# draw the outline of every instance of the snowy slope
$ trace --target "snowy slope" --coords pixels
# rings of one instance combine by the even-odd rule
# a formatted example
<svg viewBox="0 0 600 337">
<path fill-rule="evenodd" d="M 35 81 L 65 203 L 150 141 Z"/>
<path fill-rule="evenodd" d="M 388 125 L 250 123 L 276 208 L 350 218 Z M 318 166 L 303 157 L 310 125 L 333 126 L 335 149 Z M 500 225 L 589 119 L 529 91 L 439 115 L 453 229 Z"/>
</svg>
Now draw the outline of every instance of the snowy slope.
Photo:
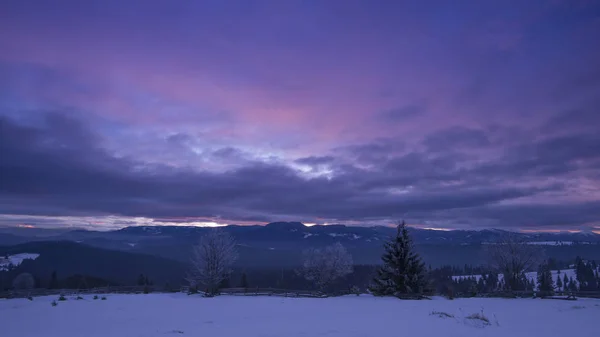
<svg viewBox="0 0 600 337">
<path fill-rule="evenodd" d="M 9 265 L 17 266 L 21 264 L 23 260 L 30 259 L 34 260 L 38 258 L 40 254 L 30 253 L 20 253 L 22 254 L 11 255 L 7 257 L 9 258 L 4 257 L 0 257 L 0 271 L 3 271 L 8 270 Z"/>
<path fill-rule="evenodd" d="M 582 299 L 575 301 L 519 299 L 486 299 L 482 298 L 447 300 L 439 298 L 429 301 L 404 301 L 391 298 L 377 298 L 369 296 L 352 296 L 322 299 L 300 299 L 269 297 L 228 297 L 205 298 L 180 294 L 152 294 L 148 295 L 109 295 L 106 301 L 86 299 L 78 301 L 70 299 L 53 307 L 49 304 L 55 297 L 35 298 L 32 302 L 25 299 L 0 300 L 0 318 L 3 336 L 20 337 L 40 336 L 51 337 L 92 337 L 171 336 L 250 337 L 267 336 L 278 337 L 315 336 L 364 337 L 395 336 L 434 336 L 463 337 L 486 336 L 510 337 L 528 336 L 568 336 L 576 329 L 578 337 L 597 336 L 600 313 L 600 300 Z M 482 311 L 491 321 L 490 326 L 465 317 Z M 448 318 L 432 315 L 434 310 L 455 316 Z M 34 317 L 36 324 L 29 324 Z"/>
</svg>

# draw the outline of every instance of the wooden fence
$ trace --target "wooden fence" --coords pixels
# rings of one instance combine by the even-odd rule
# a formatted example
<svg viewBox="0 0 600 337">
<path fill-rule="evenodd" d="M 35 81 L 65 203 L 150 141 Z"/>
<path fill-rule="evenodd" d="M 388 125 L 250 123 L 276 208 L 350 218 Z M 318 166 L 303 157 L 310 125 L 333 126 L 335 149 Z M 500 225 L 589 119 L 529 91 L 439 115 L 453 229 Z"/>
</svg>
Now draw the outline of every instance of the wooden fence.
<svg viewBox="0 0 600 337">
<path fill-rule="evenodd" d="M 180 292 L 189 293 L 189 287 L 182 287 L 179 289 L 166 289 L 161 287 L 149 286 L 109 286 L 89 289 L 44 289 L 38 288 L 27 290 L 15 290 L 0 292 L 0 299 L 5 298 L 22 298 L 44 296 L 57 296 L 61 295 L 68 296 L 103 294 L 126 294 L 159 293 Z M 271 288 L 226 288 L 219 291 L 221 295 L 242 296 L 269 296 L 290 297 L 321 298 L 335 296 L 349 295 L 351 292 L 325 293 L 307 290 L 295 290 Z M 536 296 L 535 292 L 531 291 L 514 291 L 512 292 L 503 292 L 481 293 L 471 296 L 463 294 L 456 294 L 456 297 L 491 297 L 514 298 L 531 298 Z M 574 299 L 579 297 L 584 298 L 600 298 L 600 291 L 579 291 L 577 292 L 557 292 L 552 296 L 545 297 L 548 298 Z M 408 296 L 406 299 L 414 299 L 415 297 Z"/>
</svg>

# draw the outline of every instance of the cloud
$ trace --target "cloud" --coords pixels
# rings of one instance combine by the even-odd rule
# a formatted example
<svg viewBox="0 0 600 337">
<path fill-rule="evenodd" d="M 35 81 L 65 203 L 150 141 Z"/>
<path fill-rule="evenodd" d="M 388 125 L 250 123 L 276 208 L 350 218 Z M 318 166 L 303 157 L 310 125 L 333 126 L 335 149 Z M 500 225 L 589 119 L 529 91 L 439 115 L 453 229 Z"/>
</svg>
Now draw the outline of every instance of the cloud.
<svg viewBox="0 0 600 337">
<path fill-rule="evenodd" d="M 362 168 L 342 163 L 348 158 L 331 156 L 300 158 L 295 162 L 310 165 L 333 165 L 332 177 L 305 177 L 291 166 L 280 163 L 251 161 L 238 168 L 220 172 L 168 167 L 140 162 L 132 159 L 114 157 L 98 146 L 99 138 L 85 124 L 71 117 L 52 112 L 40 125 L 30 126 L 5 117 L 0 118 L 0 149 L 5 154 L 0 161 L 0 173 L 4 178 L 0 184 L 1 213 L 8 214 L 69 215 L 111 215 L 153 218 L 186 217 L 264 222 L 272 220 L 287 219 L 375 222 L 404 217 L 420 221 L 432 221 L 446 214 L 446 221 L 488 222 L 495 218 L 507 226 L 531 223 L 550 226 L 564 224 L 568 214 L 571 226 L 593 221 L 593 214 L 578 214 L 590 202 L 562 204 L 557 217 L 549 217 L 543 212 L 552 207 L 541 204 L 520 206 L 517 200 L 547 193 L 563 193 L 564 185 L 543 183 L 549 173 L 554 177 L 570 174 L 568 170 L 535 169 L 543 162 L 560 168 L 567 162 L 594 158 L 597 143 L 595 139 L 559 138 L 521 148 L 508 155 L 512 161 L 502 158 L 494 163 L 466 168 L 462 166 L 464 158 L 455 155 L 441 156 L 435 152 L 411 152 L 401 155 L 390 153 L 388 158 L 371 168 Z M 390 150 L 378 142 L 345 149 L 353 153 L 363 154 L 366 149 Z M 226 148 L 217 151 L 217 156 L 236 156 L 240 153 L 237 149 Z M 533 184 L 521 185 L 517 176 L 526 173 Z M 528 151 L 535 151 L 537 163 L 531 163 Z M 509 206 L 501 206 L 506 201 L 514 202 Z"/>
<path fill-rule="evenodd" d="M 599 6 L 590 1 L 589 8 L 565 3 L 554 6 L 527 2 L 448 5 L 438 0 L 439 11 L 430 11 L 430 5 L 349 5 L 344 2 L 288 2 L 270 6 L 242 1 L 225 5 L 215 3 L 127 2 L 106 0 L 102 10 L 86 2 L 69 1 L 61 4 L 31 6 L 13 1 L 0 12 L 0 63 L 0 213 L 22 215 L 143 217 L 149 219 L 170 218 L 255 222 L 285 219 L 318 222 L 341 220 L 367 224 L 404 216 L 413 223 L 434 221 L 441 225 L 490 226 L 559 226 L 559 222 L 581 227 L 594 220 L 595 212 L 579 213 L 600 197 L 600 167 L 598 129 L 598 20 L 592 15 Z M 543 213 L 555 206 L 562 211 L 551 219 Z"/>
</svg>

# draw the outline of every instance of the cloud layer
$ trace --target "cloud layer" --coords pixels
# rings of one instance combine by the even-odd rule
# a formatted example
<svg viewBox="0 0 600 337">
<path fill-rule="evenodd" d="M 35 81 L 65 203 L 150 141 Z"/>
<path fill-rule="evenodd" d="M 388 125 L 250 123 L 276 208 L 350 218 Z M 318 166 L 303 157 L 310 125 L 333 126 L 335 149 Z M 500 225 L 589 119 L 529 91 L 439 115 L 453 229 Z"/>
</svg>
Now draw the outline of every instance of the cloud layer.
<svg viewBox="0 0 600 337">
<path fill-rule="evenodd" d="M 0 223 L 34 222 L 55 225 L 98 221 L 115 226 L 141 222 L 182 222 L 257 223 L 279 220 L 296 220 L 315 223 L 377 224 L 400 218 L 434 227 L 463 228 L 499 227 L 527 229 L 596 229 L 600 218 L 600 47 L 600 6 L 584 1 L 529 1 L 460 8 L 441 2 L 436 6 L 398 5 L 384 7 L 359 1 L 305 2 L 148 2 L 138 3 L 61 1 L 49 7 L 45 2 L 13 2 L 0 7 L 0 81 Z"/>
</svg>

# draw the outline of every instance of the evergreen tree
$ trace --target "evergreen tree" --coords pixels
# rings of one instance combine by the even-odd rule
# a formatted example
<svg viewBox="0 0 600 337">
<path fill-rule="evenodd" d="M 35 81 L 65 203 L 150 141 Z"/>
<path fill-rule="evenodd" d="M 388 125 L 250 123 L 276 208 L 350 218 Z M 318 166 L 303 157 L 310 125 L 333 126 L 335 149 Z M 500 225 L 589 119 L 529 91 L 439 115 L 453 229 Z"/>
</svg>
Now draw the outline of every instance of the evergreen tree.
<svg viewBox="0 0 600 337">
<path fill-rule="evenodd" d="M 569 279 L 566 273 L 564 274 L 563 283 L 564 289 L 567 290 L 569 285 Z"/>
<path fill-rule="evenodd" d="M 57 275 L 56 271 L 53 271 L 51 275 L 51 279 L 48 288 L 50 289 L 54 289 L 58 288 L 58 282 Z"/>
<path fill-rule="evenodd" d="M 245 272 L 244 272 L 241 277 L 240 287 L 243 288 L 247 288 L 249 287 L 247 279 L 247 276 Z"/>
<path fill-rule="evenodd" d="M 425 273 L 425 265 L 419 256 L 415 251 L 408 231 L 404 222 L 398 224 L 396 236 L 384 245 L 385 252 L 382 258 L 384 265 L 379 268 L 372 284 L 369 289 L 374 295 L 381 296 L 398 296 L 402 294 L 422 294 L 426 290 L 427 284 Z"/>
<path fill-rule="evenodd" d="M 577 291 L 578 289 L 577 290 L 577 285 L 573 279 L 571 278 L 569 278 L 569 290 L 572 291 Z"/>
<path fill-rule="evenodd" d="M 140 274 L 137 281 L 137 285 L 142 286 L 147 284 L 146 281 L 146 276 L 145 278 L 144 274 Z"/>
<path fill-rule="evenodd" d="M 554 285 L 550 268 L 548 264 L 544 264 L 539 267 L 537 275 L 538 289 L 540 293 L 540 296 L 549 296 L 553 295 L 554 291 Z"/>
<path fill-rule="evenodd" d="M 561 291 L 563 288 L 563 284 L 562 280 L 560 276 L 557 277 L 556 285 L 558 290 Z"/>
</svg>

